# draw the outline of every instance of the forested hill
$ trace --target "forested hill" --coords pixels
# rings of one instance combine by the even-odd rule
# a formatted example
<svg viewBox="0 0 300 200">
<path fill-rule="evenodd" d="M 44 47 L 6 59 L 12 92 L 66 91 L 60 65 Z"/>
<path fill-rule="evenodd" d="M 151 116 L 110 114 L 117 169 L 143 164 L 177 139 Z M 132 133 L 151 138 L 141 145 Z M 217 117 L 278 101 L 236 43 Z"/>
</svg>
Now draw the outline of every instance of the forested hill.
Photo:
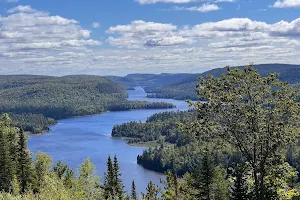
<svg viewBox="0 0 300 200">
<path fill-rule="evenodd" d="M 109 76 L 106 78 L 108 78 L 121 83 L 130 87 L 135 86 L 153 87 L 157 86 L 166 85 L 170 84 L 175 83 L 179 80 L 187 78 L 192 78 L 196 75 L 194 74 L 183 73 L 177 74 L 164 73 L 160 74 L 130 74 L 124 77 L 113 76 Z"/>
<path fill-rule="evenodd" d="M 12 113 L 14 119 L 21 119 L 27 123 L 21 126 L 28 127 L 29 121 L 24 119 L 24 113 L 35 114 L 30 116 L 33 121 L 47 121 L 47 119 L 41 117 L 41 114 L 48 118 L 60 119 L 68 117 L 88 115 L 100 113 L 110 110 L 125 110 L 139 108 L 168 108 L 174 106 L 170 104 L 164 103 L 132 102 L 127 101 L 127 94 L 125 89 L 122 85 L 104 77 L 95 76 L 79 75 L 60 77 L 23 75 L 19 75 L 15 76 L 0 76 L 0 113 Z M 33 122 L 33 126 L 37 123 Z"/>
<path fill-rule="evenodd" d="M 146 92 L 151 93 L 155 93 L 148 96 L 151 97 L 165 98 L 182 99 L 180 100 L 187 99 L 197 100 L 198 98 L 195 91 L 195 87 L 199 76 L 205 76 L 210 74 L 217 77 L 226 72 L 226 67 L 223 67 L 207 71 L 201 74 L 160 74 L 156 75 L 152 74 L 131 74 L 124 77 L 109 77 L 124 84 L 130 86 L 137 85 L 141 85 L 145 86 Z M 290 83 L 295 84 L 300 82 L 300 65 L 278 64 L 263 64 L 259 65 L 255 65 L 254 67 L 262 76 L 266 76 L 267 74 L 275 72 L 279 74 L 279 79 Z M 240 70 L 246 66 L 239 66 Z"/>
</svg>

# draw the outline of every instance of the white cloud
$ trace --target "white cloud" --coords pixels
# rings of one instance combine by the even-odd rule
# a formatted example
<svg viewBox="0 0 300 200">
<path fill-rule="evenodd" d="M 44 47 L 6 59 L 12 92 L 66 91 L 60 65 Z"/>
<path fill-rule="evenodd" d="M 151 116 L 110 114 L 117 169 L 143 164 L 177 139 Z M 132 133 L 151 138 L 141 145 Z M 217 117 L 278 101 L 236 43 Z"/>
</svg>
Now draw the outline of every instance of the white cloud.
<svg viewBox="0 0 300 200">
<path fill-rule="evenodd" d="M 196 7 L 198 6 L 192 7 L 175 7 L 172 9 L 176 10 L 180 10 L 195 11 L 204 13 L 207 12 L 216 11 L 221 9 L 218 5 L 214 4 L 203 4 L 202 6 Z"/>
<path fill-rule="evenodd" d="M 93 22 L 92 25 L 93 29 L 94 27 L 95 29 L 100 27 L 100 23 L 96 22 Z"/>
<path fill-rule="evenodd" d="M 238 1 L 236 0 L 215 0 L 214 3 L 228 2 L 230 3 Z"/>
<path fill-rule="evenodd" d="M 19 2 L 19 0 L 7 0 L 8 3 L 15 3 Z"/>
<path fill-rule="evenodd" d="M 14 69 L 17 74 L 24 69 L 23 73 L 27 73 L 26 70 L 32 73 L 36 73 L 47 70 L 51 70 L 51 66 L 45 67 L 45 64 L 59 66 L 59 64 L 67 66 L 80 55 L 84 55 L 83 52 L 90 46 L 100 45 L 102 42 L 90 39 L 90 35 L 91 31 L 82 28 L 76 20 L 64 18 L 60 16 L 52 16 L 48 13 L 35 10 L 29 6 L 18 6 L 18 7 L 11 9 L 8 16 L 1 16 L 0 21 L 0 41 L 1 45 L 0 50 L 0 68 L 1 72 L 8 73 Z M 67 54 L 61 54 L 64 52 L 70 52 Z M 33 71 L 26 67 L 32 67 Z"/>
<path fill-rule="evenodd" d="M 36 11 L 36 10 L 27 5 L 26 6 L 20 5 L 19 6 L 12 8 L 7 11 L 10 13 L 21 12 L 28 13 L 32 13 Z"/>
<path fill-rule="evenodd" d="M 150 47 L 163 46 L 168 46 L 181 45 L 191 43 L 191 40 L 187 38 L 185 38 L 178 36 L 170 36 L 172 37 L 159 38 L 149 39 L 145 42 L 144 46 Z"/>
<path fill-rule="evenodd" d="M 214 22 L 207 22 L 191 26 L 177 26 L 173 24 L 135 20 L 130 23 L 113 26 L 106 31 L 107 41 L 112 47 L 99 49 L 90 47 L 102 44 L 91 38 L 91 31 L 82 28 L 78 21 L 60 16 L 54 16 L 42 11 L 24 12 L 19 10 L 14 13 L 0 17 L 0 74 L 42 74 L 53 75 L 80 74 L 121 75 L 134 72 L 138 73 L 183 72 L 195 73 L 218 67 L 247 64 L 251 62 L 258 63 L 278 62 L 291 63 L 300 63 L 300 18 L 292 21 L 280 21 L 276 23 L 267 23 L 263 21 L 256 21 L 246 18 L 235 18 Z"/>
<path fill-rule="evenodd" d="M 114 27 L 110 27 L 106 32 L 112 34 L 118 34 L 114 37 L 110 36 L 107 40 L 107 42 L 114 46 L 121 47 L 137 48 L 145 46 L 149 47 L 158 46 L 167 46 L 185 44 L 189 43 L 191 41 L 188 39 L 180 36 L 176 36 L 172 33 L 178 28 L 171 24 L 166 24 L 150 22 L 146 22 L 141 20 L 130 22 L 132 23 L 128 25 L 119 25 Z"/>
<path fill-rule="evenodd" d="M 300 8 L 300 0 L 277 0 L 274 4 L 269 7 L 280 8 Z"/>
<path fill-rule="evenodd" d="M 142 20 L 137 20 L 132 22 L 128 25 L 119 25 L 114 27 L 110 27 L 107 32 L 110 33 L 145 33 L 150 32 L 154 34 L 156 33 L 154 32 L 164 32 L 176 30 L 176 26 L 175 26 L 171 24 L 166 24 L 150 22 L 146 22 Z"/>
<path fill-rule="evenodd" d="M 135 0 L 140 4 L 147 4 L 164 3 L 168 3 L 181 4 L 197 2 L 203 2 L 205 1 L 211 3 L 219 3 L 228 2 L 230 3 L 238 1 L 236 0 Z"/>
<path fill-rule="evenodd" d="M 200 0 L 136 0 L 138 3 L 143 4 L 148 4 L 163 3 L 188 3 L 202 1 Z"/>
</svg>

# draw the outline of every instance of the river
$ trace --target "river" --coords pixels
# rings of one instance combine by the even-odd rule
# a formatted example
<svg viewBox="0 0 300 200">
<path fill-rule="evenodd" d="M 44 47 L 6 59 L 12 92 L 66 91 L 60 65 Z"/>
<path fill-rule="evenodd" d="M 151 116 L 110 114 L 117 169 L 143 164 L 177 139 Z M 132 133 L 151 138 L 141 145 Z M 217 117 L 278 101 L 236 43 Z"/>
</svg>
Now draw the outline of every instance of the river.
<svg viewBox="0 0 300 200">
<path fill-rule="evenodd" d="M 57 125 L 52 126 L 49 132 L 40 136 L 30 136 L 28 140 L 28 148 L 35 154 L 39 151 L 44 152 L 51 156 L 54 162 L 61 160 L 72 168 L 77 169 L 83 162 L 85 158 L 90 158 L 96 167 L 97 173 L 103 179 L 104 172 L 106 171 L 106 163 L 108 155 L 113 156 L 117 154 L 126 191 L 130 191 L 132 179 L 136 184 L 138 193 L 144 191 L 149 181 L 153 182 L 160 185 L 160 179 L 164 177 L 163 174 L 158 173 L 142 168 L 136 161 L 137 155 L 141 154 L 146 147 L 135 147 L 127 145 L 124 140 L 116 140 L 111 138 L 111 132 L 114 125 L 132 121 L 144 121 L 152 114 L 165 111 L 178 110 L 188 110 L 188 105 L 183 101 L 168 99 L 158 99 L 146 98 L 146 94 L 142 87 L 136 87 L 136 90 L 128 90 L 129 100 L 145 100 L 153 102 L 167 102 L 175 104 L 177 108 L 171 109 L 137 110 L 109 112 L 97 115 L 59 120 Z"/>
</svg>

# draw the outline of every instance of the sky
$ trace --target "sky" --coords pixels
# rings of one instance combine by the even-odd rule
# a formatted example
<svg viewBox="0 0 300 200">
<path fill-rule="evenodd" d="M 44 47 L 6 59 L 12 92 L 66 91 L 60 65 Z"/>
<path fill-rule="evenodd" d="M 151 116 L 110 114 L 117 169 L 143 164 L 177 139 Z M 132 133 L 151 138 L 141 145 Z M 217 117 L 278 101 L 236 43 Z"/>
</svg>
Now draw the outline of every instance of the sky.
<svg viewBox="0 0 300 200">
<path fill-rule="evenodd" d="M 0 74 L 32 74 L 60 76 L 74 74 L 117 75 L 121 76 L 132 73 L 199 73 L 215 68 L 250 64 L 275 63 L 300 64 L 300 0 L 0 0 Z"/>
</svg>

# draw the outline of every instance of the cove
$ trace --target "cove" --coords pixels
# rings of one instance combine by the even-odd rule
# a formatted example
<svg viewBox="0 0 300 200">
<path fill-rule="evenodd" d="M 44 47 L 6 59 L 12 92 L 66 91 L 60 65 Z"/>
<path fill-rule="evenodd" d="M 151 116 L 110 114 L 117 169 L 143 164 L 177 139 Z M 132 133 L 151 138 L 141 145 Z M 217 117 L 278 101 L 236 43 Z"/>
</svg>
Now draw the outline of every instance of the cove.
<svg viewBox="0 0 300 200">
<path fill-rule="evenodd" d="M 44 135 L 36 136 L 29 136 L 28 143 L 29 150 L 35 154 L 39 151 L 44 152 L 51 156 L 55 164 L 60 160 L 69 165 L 71 168 L 76 169 L 83 163 L 84 159 L 90 158 L 96 167 L 97 173 L 103 180 L 103 176 L 106 169 L 106 163 L 108 155 L 113 156 L 117 154 L 126 191 L 130 191 L 132 179 L 136 184 L 138 193 L 144 192 L 149 180 L 160 185 L 160 180 L 165 175 L 148 170 L 137 164 L 136 159 L 138 155 L 142 154 L 145 147 L 137 147 L 127 145 L 125 140 L 117 140 L 111 138 L 111 132 L 114 125 L 132 121 L 144 121 L 153 114 L 166 111 L 187 110 L 189 106 L 183 101 L 168 99 L 146 98 L 146 94 L 142 87 L 136 87 L 135 90 L 128 90 L 129 100 L 144 100 L 152 102 L 167 102 L 175 104 L 177 108 L 169 109 L 137 110 L 109 112 L 97 115 L 59 120 L 57 125 L 52 126 L 50 131 Z"/>
</svg>

